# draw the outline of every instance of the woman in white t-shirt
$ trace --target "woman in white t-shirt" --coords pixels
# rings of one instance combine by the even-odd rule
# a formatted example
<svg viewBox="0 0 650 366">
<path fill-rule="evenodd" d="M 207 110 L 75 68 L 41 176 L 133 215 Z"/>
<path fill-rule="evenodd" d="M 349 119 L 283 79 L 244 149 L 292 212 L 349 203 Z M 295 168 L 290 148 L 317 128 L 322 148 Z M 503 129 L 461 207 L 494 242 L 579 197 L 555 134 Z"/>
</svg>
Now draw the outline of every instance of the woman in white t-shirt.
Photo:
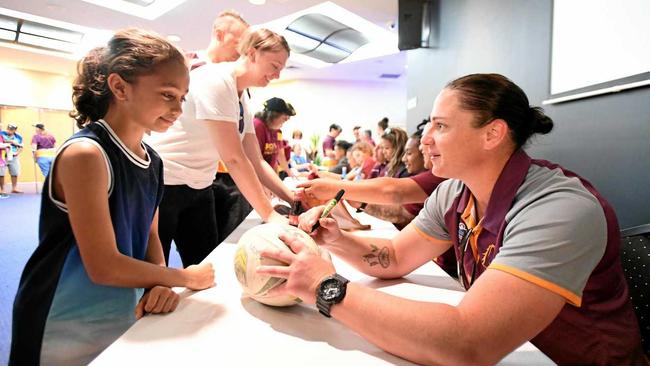
<svg viewBox="0 0 650 366">
<path fill-rule="evenodd" d="M 229 215 L 215 215 L 215 205 L 227 214 L 233 202 L 228 195 L 216 197 L 211 186 L 217 171 L 227 171 L 241 193 L 266 222 L 287 222 L 286 218 L 275 213 L 263 189 L 263 185 L 280 198 L 289 202 L 293 200 L 293 193 L 284 186 L 273 169 L 263 160 L 255 134 L 249 104 L 249 87 L 265 87 L 270 81 L 278 78 L 288 59 L 290 50 L 285 38 L 265 28 L 248 33 L 241 41 L 239 46 L 240 58 L 234 62 L 210 63 L 192 70 L 190 74 L 190 89 L 183 107 L 184 112 L 165 134 L 152 134 L 149 140 L 164 161 L 165 194 L 160 207 L 160 236 L 167 259 L 172 239 L 176 244 L 184 266 L 199 263 L 220 243 L 216 216 L 225 217 Z"/>
</svg>

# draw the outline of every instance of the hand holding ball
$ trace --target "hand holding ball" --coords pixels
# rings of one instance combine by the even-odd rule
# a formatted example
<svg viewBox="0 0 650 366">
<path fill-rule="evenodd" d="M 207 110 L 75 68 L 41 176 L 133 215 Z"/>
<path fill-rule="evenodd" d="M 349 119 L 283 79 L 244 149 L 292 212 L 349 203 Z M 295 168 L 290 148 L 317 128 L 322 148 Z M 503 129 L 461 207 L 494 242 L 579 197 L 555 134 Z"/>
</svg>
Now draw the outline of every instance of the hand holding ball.
<svg viewBox="0 0 650 366">
<path fill-rule="evenodd" d="M 320 255 L 321 250 L 309 235 L 302 230 L 286 224 L 267 223 L 253 228 L 247 231 L 238 242 L 234 260 L 235 273 L 244 293 L 259 302 L 274 306 L 291 306 L 301 301 L 298 297 L 286 295 L 276 296 L 267 295 L 269 291 L 285 282 L 286 279 L 257 274 L 256 270 L 259 265 L 285 265 L 287 264 L 271 258 L 262 258 L 260 254 L 264 249 L 273 249 L 282 251 L 291 252 L 291 250 L 278 236 L 283 233 L 300 236 L 309 250 Z"/>
</svg>

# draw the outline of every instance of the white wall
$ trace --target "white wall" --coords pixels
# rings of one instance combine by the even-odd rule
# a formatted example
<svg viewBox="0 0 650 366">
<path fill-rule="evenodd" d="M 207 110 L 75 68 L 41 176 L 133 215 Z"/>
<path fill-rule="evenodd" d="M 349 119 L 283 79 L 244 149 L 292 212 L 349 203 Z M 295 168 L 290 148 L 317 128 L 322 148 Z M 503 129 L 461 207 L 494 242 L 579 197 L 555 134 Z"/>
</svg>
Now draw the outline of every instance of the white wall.
<svg viewBox="0 0 650 366">
<path fill-rule="evenodd" d="M 290 137 L 293 130 L 300 129 L 306 139 L 315 133 L 323 137 L 327 134 L 329 125 L 335 122 L 343 127 L 341 138 L 352 141 L 352 128 L 358 124 L 364 129 L 371 129 L 376 140 L 376 124 L 384 116 L 388 117 L 391 125 L 406 127 L 406 77 L 395 80 L 370 82 L 334 80 L 300 80 L 275 82 L 265 88 L 251 89 L 253 110 L 261 110 L 265 100 L 275 96 L 283 98 L 295 107 L 297 114 L 288 121 L 283 128 L 284 135 Z M 47 73 L 0 66 L 0 76 L 3 86 L 0 90 L 0 105 L 21 106 L 66 110 L 72 109 L 71 96 L 72 77 Z"/>
<path fill-rule="evenodd" d="M 20 106 L 44 108 L 60 110 L 72 110 L 72 104 L 71 98 L 72 90 L 72 84 L 73 78 L 67 76 L 0 66 L 0 79 L 2 83 L 0 90 L 0 105 Z"/>
<path fill-rule="evenodd" d="M 297 114 L 288 121 L 282 129 L 285 136 L 290 138 L 293 130 L 300 129 L 303 133 L 303 138 L 308 138 L 315 133 L 323 137 L 327 134 L 329 125 L 333 123 L 339 124 L 344 130 L 339 138 L 353 142 L 352 129 L 355 125 L 360 125 L 364 129 L 372 129 L 373 137 L 377 141 L 376 131 L 376 124 L 384 116 L 389 118 L 390 125 L 406 127 L 406 86 L 404 77 L 396 80 L 372 82 L 325 80 L 302 80 L 282 82 L 276 82 L 265 88 L 251 89 L 253 110 L 262 110 L 264 101 L 272 97 L 280 97 L 293 105 L 296 110 Z"/>
</svg>

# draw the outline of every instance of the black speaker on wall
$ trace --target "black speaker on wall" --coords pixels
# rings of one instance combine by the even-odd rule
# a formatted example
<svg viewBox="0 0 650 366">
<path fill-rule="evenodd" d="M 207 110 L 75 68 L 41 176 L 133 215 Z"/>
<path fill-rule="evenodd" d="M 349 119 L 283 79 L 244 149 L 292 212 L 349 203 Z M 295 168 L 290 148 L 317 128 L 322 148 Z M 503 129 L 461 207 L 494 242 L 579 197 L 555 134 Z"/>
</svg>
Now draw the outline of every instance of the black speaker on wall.
<svg viewBox="0 0 650 366">
<path fill-rule="evenodd" d="M 398 48 L 401 50 L 407 50 L 419 48 L 432 48 L 437 47 L 438 34 L 439 4 L 439 0 L 399 0 L 398 5 Z"/>
</svg>

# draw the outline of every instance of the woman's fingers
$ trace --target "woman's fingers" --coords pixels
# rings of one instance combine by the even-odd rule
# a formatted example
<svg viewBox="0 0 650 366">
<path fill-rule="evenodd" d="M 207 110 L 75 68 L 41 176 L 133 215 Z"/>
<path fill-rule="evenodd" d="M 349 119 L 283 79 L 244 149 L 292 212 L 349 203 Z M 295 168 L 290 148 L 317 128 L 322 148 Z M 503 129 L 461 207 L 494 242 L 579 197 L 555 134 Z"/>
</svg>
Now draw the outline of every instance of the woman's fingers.
<svg viewBox="0 0 650 366">
<path fill-rule="evenodd" d="M 256 271 L 258 274 L 271 276 L 273 277 L 288 278 L 291 272 L 290 267 L 288 266 L 274 266 L 262 265 L 257 267 Z"/>
</svg>

